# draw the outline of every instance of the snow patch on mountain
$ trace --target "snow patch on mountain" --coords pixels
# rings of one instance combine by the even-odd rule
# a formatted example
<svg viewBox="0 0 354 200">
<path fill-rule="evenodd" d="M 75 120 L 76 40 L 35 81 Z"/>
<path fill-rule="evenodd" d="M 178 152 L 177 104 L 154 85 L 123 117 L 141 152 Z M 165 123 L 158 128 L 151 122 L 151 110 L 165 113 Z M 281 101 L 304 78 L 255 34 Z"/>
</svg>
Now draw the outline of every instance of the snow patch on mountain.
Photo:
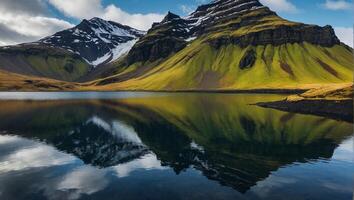
<svg viewBox="0 0 354 200">
<path fill-rule="evenodd" d="M 123 43 L 115 48 L 115 49 L 112 50 L 112 61 L 119 59 L 120 57 L 128 53 L 134 45 L 138 40 L 139 39 L 134 39 L 136 40 L 131 40 L 125 43 Z"/>
<path fill-rule="evenodd" d="M 145 34 L 145 32 L 117 23 L 97 18 L 93 18 L 90 20 L 84 20 L 78 25 L 70 29 L 65 30 L 40 40 L 38 43 L 42 43 L 51 46 L 63 48 L 79 55 L 91 65 L 96 66 L 118 59 L 129 51 L 137 41 L 141 37 Z"/>
<path fill-rule="evenodd" d="M 112 55 L 110 51 L 109 53 L 108 53 L 101 57 L 99 57 L 94 61 L 91 62 L 87 60 L 86 61 L 90 64 L 95 67 L 101 64 L 106 62 L 106 61 L 110 60 Z"/>
</svg>

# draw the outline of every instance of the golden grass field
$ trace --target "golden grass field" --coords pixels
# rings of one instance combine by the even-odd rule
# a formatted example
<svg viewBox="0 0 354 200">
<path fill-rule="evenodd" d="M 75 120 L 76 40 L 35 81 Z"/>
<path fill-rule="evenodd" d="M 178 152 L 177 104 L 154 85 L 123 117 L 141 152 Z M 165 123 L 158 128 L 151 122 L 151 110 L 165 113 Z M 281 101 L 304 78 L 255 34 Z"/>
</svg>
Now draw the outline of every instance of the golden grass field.
<svg viewBox="0 0 354 200">
<path fill-rule="evenodd" d="M 79 88 L 77 84 L 45 78 L 43 78 L 31 76 L 22 75 L 5 71 L 1 70 L 0 71 L 0 90 L 3 91 L 57 91 L 61 90 L 65 91 L 70 90 L 75 90 Z"/>
</svg>

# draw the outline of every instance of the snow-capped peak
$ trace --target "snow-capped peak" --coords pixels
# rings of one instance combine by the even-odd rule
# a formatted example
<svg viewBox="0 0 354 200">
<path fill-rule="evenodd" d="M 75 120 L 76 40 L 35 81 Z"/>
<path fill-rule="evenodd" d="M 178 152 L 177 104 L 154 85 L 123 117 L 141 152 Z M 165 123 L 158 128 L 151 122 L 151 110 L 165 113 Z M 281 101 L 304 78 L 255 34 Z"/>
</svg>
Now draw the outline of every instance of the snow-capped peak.
<svg viewBox="0 0 354 200">
<path fill-rule="evenodd" d="M 145 32 L 117 23 L 111 21 L 107 21 L 96 17 L 89 20 L 84 20 L 78 25 L 70 29 L 65 30 L 40 40 L 39 42 L 44 44 L 63 48 L 80 55 L 83 58 L 89 63 L 95 66 L 117 59 L 129 51 L 138 39 L 145 34 Z"/>
<path fill-rule="evenodd" d="M 198 7 L 196 11 L 192 13 L 188 16 L 185 19 L 190 21 L 193 26 L 203 26 L 206 22 L 207 24 L 216 22 L 224 19 L 228 19 L 239 15 L 247 11 L 252 10 L 259 9 L 265 7 L 257 0 L 215 0 L 210 3 Z"/>
</svg>

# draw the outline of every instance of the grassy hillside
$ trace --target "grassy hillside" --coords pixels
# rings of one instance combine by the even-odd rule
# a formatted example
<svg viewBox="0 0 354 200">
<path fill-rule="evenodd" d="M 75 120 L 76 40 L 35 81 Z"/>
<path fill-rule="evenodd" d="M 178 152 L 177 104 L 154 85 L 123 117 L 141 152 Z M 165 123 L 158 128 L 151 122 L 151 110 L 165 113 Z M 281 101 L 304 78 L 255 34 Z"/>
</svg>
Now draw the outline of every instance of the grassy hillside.
<svg viewBox="0 0 354 200">
<path fill-rule="evenodd" d="M 91 67 L 79 56 L 63 49 L 50 47 L 41 45 L 31 45 L 27 44 L 25 45 L 21 45 L 8 47 L 4 47 L 0 49 L 0 69 L 20 74 L 37 76 L 50 78 L 60 80 L 71 81 L 75 81 L 88 73 Z"/>
<path fill-rule="evenodd" d="M 230 44 L 216 49 L 202 39 L 195 41 L 187 47 L 158 65 L 154 66 L 145 65 L 128 67 L 126 70 L 115 76 L 107 78 L 104 82 L 109 82 L 111 78 L 115 83 L 102 86 L 102 79 L 94 83 L 102 89 L 141 90 L 191 90 L 214 89 L 277 89 L 312 88 L 319 85 L 352 82 L 353 78 L 353 68 L 352 51 L 343 45 L 336 45 L 332 47 L 324 47 L 307 43 L 299 43 L 279 45 L 280 46 L 268 45 L 248 46 L 242 49 L 239 45 Z M 250 51 L 254 52 L 255 59 L 253 65 L 245 68 L 240 67 L 241 59 Z M 136 72 L 140 68 L 151 68 L 144 73 L 127 80 L 120 82 L 120 77 L 127 76 Z"/>
<path fill-rule="evenodd" d="M 285 100 L 290 101 L 313 100 L 330 100 L 335 101 L 348 100 L 352 100 L 353 98 L 353 83 L 348 83 L 350 84 L 344 84 L 328 86 L 329 87 L 323 87 L 312 89 L 302 94 L 294 95 L 290 96 Z"/>
<path fill-rule="evenodd" d="M 46 78 L 42 78 L 36 77 L 17 74 L 1 70 L 0 71 L 0 91 L 19 91 L 17 90 L 26 91 L 47 91 L 68 90 L 72 90 L 77 89 L 77 85 L 73 83 L 64 82 Z"/>
</svg>

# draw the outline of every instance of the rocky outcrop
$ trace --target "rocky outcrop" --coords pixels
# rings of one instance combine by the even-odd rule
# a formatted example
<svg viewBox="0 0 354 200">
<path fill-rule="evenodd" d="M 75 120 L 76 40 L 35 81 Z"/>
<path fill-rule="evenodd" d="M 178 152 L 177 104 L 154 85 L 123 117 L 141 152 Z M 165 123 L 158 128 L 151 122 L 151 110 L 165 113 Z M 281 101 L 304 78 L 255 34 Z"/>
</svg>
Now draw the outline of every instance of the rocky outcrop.
<svg viewBox="0 0 354 200">
<path fill-rule="evenodd" d="M 241 47 L 245 47 L 251 45 L 265 45 L 269 44 L 276 45 L 280 45 L 288 43 L 300 43 L 307 42 L 312 44 L 319 45 L 326 47 L 331 47 L 337 44 L 340 44 L 340 40 L 337 38 L 333 29 L 331 26 L 327 26 L 323 27 L 310 25 L 300 25 L 296 26 L 280 26 L 274 29 L 269 29 L 256 32 L 248 33 L 242 36 L 237 37 L 227 36 L 208 41 L 213 47 L 218 48 L 223 45 L 234 44 L 240 45 Z"/>
<path fill-rule="evenodd" d="M 232 0 L 216 0 L 208 4 L 199 6 L 196 11 L 192 13 L 186 17 L 190 25 L 190 33 L 196 36 L 199 36 L 215 30 L 219 28 L 221 27 L 214 27 L 223 23 L 231 21 L 238 18 L 246 13 L 251 11 L 265 8 L 259 1 L 251 0 L 240 0 L 236 1 Z M 266 15 L 274 13 L 267 9 Z M 238 28 L 238 26 L 232 28 Z"/>
<path fill-rule="evenodd" d="M 138 62 L 144 62 L 148 61 L 152 62 L 162 58 L 166 58 L 171 54 L 177 52 L 185 47 L 187 43 L 184 39 L 188 36 L 187 21 L 172 13 L 170 11 L 163 20 L 159 23 L 155 23 L 152 28 L 148 31 L 147 35 L 142 38 L 131 50 L 126 59 L 126 63 L 129 65 Z"/>
<path fill-rule="evenodd" d="M 254 64 L 256 60 L 256 52 L 252 49 L 250 50 L 248 50 L 245 54 L 240 61 L 239 66 L 240 70 L 241 69 L 251 68 Z"/>
<path fill-rule="evenodd" d="M 186 46 L 186 42 L 172 37 L 167 37 L 165 38 L 156 38 L 156 40 L 133 47 L 130 54 L 128 56 L 126 61 L 128 65 L 132 64 L 136 62 L 147 61 L 153 62 L 159 59 L 168 57 L 169 55 L 182 49 Z"/>
</svg>

